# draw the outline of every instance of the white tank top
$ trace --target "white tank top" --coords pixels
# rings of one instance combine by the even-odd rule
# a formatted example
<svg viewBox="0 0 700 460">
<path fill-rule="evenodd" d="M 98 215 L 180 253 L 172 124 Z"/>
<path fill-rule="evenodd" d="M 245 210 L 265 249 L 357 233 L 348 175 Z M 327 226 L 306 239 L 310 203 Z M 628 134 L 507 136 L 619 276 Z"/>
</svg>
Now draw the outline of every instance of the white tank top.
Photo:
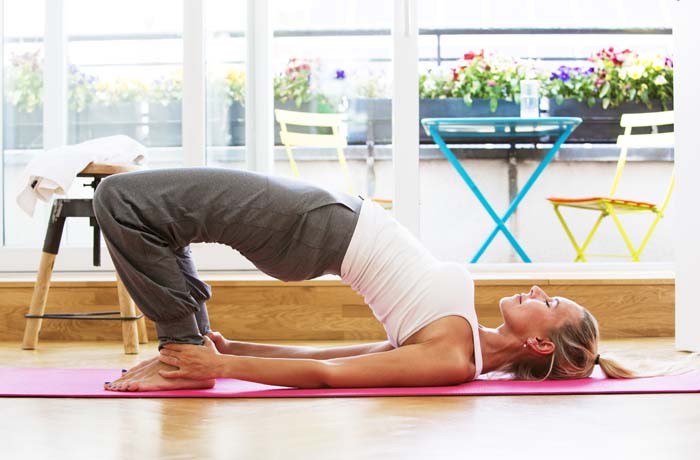
<svg viewBox="0 0 700 460">
<path fill-rule="evenodd" d="M 382 324 L 392 345 L 398 347 L 415 332 L 437 319 L 452 315 L 464 317 L 472 327 L 476 370 L 474 378 L 478 377 L 482 370 L 482 358 L 474 300 L 474 282 L 465 266 L 452 262 L 440 262 L 405 228 L 378 204 L 370 200 L 363 200 L 357 224 L 341 266 L 341 279 L 351 285 L 352 289 L 363 296 L 375 316 Z"/>
</svg>

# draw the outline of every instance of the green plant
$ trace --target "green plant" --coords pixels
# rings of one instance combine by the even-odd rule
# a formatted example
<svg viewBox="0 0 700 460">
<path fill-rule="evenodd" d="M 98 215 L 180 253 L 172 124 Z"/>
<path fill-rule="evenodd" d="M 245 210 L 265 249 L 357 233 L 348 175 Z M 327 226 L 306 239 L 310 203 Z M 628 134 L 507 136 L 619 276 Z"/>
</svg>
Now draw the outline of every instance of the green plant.
<svg viewBox="0 0 700 460">
<path fill-rule="evenodd" d="M 311 89 L 311 78 L 312 70 L 311 61 L 304 59 L 290 58 L 285 68 L 282 73 L 274 77 L 273 81 L 275 98 L 282 102 L 293 101 L 298 108 L 303 104 L 311 101 L 313 97 Z"/>
<path fill-rule="evenodd" d="M 566 99 L 574 99 L 580 102 L 585 102 L 590 107 L 596 104 L 598 89 L 596 85 L 595 70 L 592 66 L 586 69 L 578 67 L 560 66 L 556 71 L 552 72 L 550 78 L 545 87 L 545 94 L 549 97 L 555 100 L 556 104 L 560 104 Z"/>
<path fill-rule="evenodd" d="M 472 105 L 474 99 L 488 99 L 491 111 L 495 111 L 500 100 L 511 101 L 517 100 L 520 92 L 520 81 L 524 79 L 538 79 L 544 81 L 545 77 L 535 66 L 533 61 L 523 61 L 495 54 L 485 55 L 482 49 L 479 54 L 472 52 L 466 53 L 458 68 L 452 69 L 453 79 L 451 97 L 461 97 L 468 106 Z"/>
<path fill-rule="evenodd" d="M 390 89 L 385 76 L 383 72 L 367 70 L 366 71 L 360 70 L 350 77 L 353 96 L 373 99 L 390 97 Z"/>
<path fill-rule="evenodd" d="M 68 71 L 68 108 L 78 113 L 85 110 L 90 104 L 94 102 L 96 98 L 98 81 L 94 76 L 88 75 L 81 71 L 77 66 L 70 64 Z"/>
<path fill-rule="evenodd" d="M 38 51 L 14 55 L 10 57 L 10 65 L 8 70 L 6 95 L 9 103 L 19 111 L 25 113 L 31 113 L 43 104 L 43 73 L 42 64 L 39 59 L 39 51 Z"/>
<path fill-rule="evenodd" d="M 226 94 L 232 102 L 237 102 L 244 104 L 245 100 L 246 76 L 244 71 L 238 70 L 231 70 L 226 74 L 225 79 Z"/>
<path fill-rule="evenodd" d="M 445 67 L 438 67 L 433 69 L 429 69 L 426 73 L 419 75 L 419 97 L 425 99 L 439 99 L 453 97 L 453 94 L 456 80 L 454 79 L 452 70 Z"/>
<path fill-rule="evenodd" d="M 595 85 L 598 89 L 597 96 L 603 108 L 614 107 L 626 101 L 642 103 L 652 108 L 652 100 L 659 100 L 665 109 L 673 99 L 673 62 L 671 58 L 658 55 L 653 58 L 640 58 L 639 54 L 628 49 L 618 52 L 611 47 L 600 51 L 590 58 L 595 68 Z"/>
<path fill-rule="evenodd" d="M 148 100 L 152 103 L 157 103 L 166 106 L 182 100 L 182 72 L 177 70 L 173 75 L 166 77 L 161 77 L 154 80 L 148 85 L 143 88 L 147 94 Z"/>
</svg>

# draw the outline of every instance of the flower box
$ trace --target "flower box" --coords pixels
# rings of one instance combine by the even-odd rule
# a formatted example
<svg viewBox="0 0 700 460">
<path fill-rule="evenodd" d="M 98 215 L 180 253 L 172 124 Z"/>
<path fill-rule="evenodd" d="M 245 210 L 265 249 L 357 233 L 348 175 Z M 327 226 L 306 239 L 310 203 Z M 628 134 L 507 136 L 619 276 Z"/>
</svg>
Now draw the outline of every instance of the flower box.
<svg viewBox="0 0 700 460">
<path fill-rule="evenodd" d="M 5 149 L 27 149 L 42 148 L 43 142 L 43 109 L 40 107 L 28 113 L 20 111 L 11 105 L 5 104 L 3 121 L 4 123 L 4 130 L 3 141 Z"/>
<path fill-rule="evenodd" d="M 108 105 L 98 104 L 91 104 L 80 112 L 70 111 L 69 116 L 69 143 L 77 143 L 100 137 L 122 134 L 129 136 L 138 141 L 144 141 L 144 124 L 140 101 L 124 101 Z"/>
<path fill-rule="evenodd" d="M 599 103 L 590 108 L 586 103 L 571 99 L 567 99 L 560 105 L 550 101 L 548 116 L 569 116 L 582 118 L 583 122 L 573 132 L 571 136 L 567 139 L 566 143 L 616 143 L 618 135 L 624 134 L 619 122 L 623 113 L 640 113 L 661 111 L 665 110 L 659 101 L 654 101 L 651 109 L 643 104 L 631 102 L 624 102 L 614 108 L 603 109 Z M 667 109 L 672 111 L 672 103 Z"/>
<path fill-rule="evenodd" d="M 167 106 L 156 102 L 149 103 L 148 110 L 148 129 L 147 144 L 152 147 L 170 147 L 182 145 L 182 105 L 181 101 L 171 101 Z"/>
<path fill-rule="evenodd" d="M 490 101 L 487 99 L 475 99 L 471 106 L 467 106 L 461 98 L 446 98 L 442 99 L 421 99 L 419 107 L 419 122 L 424 118 L 443 118 L 466 117 L 519 117 L 519 104 L 508 101 L 499 101 L 496 111 L 492 112 L 490 108 Z M 450 138 L 450 143 L 503 143 L 503 138 L 497 139 L 481 138 L 477 140 L 470 138 Z M 426 133 L 422 126 L 420 128 L 420 143 L 430 144 L 434 142 L 431 136 Z"/>
<path fill-rule="evenodd" d="M 240 146 L 245 145 L 245 107 L 239 102 L 234 102 L 229 106 L 228 113 L 229 139 L 229 145 L 234 146 Z M 315 102 L 307 103 L 297 106 L 294 101 L 289 100 L 285 102 L 276 100 L 273 108 L 293 111 L 306 112 L 319 112 L 318 106 Z M 318 128 L 310 127 L 294 126 L 293 131 L 303 133 L 314 133 L 318 132 Z M 275 145 L 281 145 L 280 134 L 280 125 L 275 120 L 274 127 L 274 141 Z"/>
<path fill-rule="evenodd" d="M 372 142 L 375 144 L 389 144 L 392 140 L 392 100 L 387 98 L 354 98 L 349 101 L 348 112 L 348 144 L 365 144 Z"/>
</svg>

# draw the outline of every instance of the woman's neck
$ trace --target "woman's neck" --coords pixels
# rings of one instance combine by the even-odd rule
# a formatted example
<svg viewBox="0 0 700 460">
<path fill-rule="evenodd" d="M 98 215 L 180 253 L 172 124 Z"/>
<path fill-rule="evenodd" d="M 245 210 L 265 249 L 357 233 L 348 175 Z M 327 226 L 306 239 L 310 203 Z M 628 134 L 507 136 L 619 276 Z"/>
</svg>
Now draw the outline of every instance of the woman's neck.
<svg viewBox="0 0 700 460">
<path fill-rule="evenodd" d="M 487 328 L 483 326 L 479 326 L 479 334 L 483 363 L 483 367 L 482 374 L 495 371 L 512 362 L 522 353 L 522 341 L 506 331 L 503 324 L 497 328 Z"/>
</svg>

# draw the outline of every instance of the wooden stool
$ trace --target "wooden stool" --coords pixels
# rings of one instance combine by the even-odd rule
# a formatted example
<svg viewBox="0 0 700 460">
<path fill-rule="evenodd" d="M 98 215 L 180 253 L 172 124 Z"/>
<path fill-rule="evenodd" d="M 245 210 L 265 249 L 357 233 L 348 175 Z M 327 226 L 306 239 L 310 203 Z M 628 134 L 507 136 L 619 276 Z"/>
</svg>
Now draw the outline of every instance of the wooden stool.
<svg viewBox="0 0 700 460">
<path fill-rule="evenodd" d="M 26 321 L 22 349 L 36 349 L 43 319 L 82 320 L 114 320 L 121 321 L 125 354 L 137 354 L 139 350 L 139 343 L 148 343 L 145 321 L 142 314 L 137 314 L 137 309 L 117 273 L 117 287 L 120 311 L 81 313 L 63 313 L 45 314 L 46 305 L 54 263 L 59 248 L 66 217 L 88 217 L 93 228 L 93 266 L 100 266 L 100 229 L 94 214 L 92 199 L 70 199 L 60 198 L 54 200 L 48 225 L 40 264 Z M 90 163 L 77 177 L 90 177 L 94 180 L 88 185 L 95 190 L 102 179 L 110 175 L 139 169 L 138 167 L 97 164 Z"/>
</svg>

